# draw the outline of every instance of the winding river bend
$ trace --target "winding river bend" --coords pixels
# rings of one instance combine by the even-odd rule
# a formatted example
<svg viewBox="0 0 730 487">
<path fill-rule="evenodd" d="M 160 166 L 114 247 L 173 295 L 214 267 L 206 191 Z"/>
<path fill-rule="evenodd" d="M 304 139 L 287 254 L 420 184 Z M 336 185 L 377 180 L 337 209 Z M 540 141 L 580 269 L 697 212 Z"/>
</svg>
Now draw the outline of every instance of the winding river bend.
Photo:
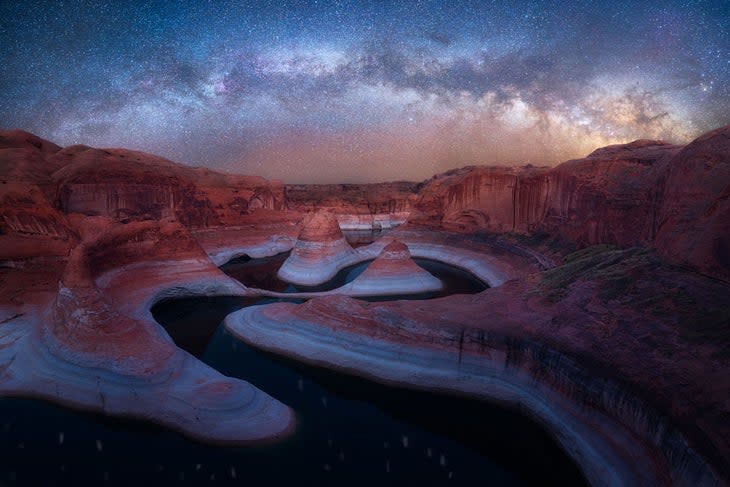
<svg viewBox="0 0 730 487">
<path fill-rule="evenodd" d="M 191 298 L 161 303 L 154 310 L 157 318 L 183 348 L 200 341 L 188 333 L 193 323 L 198 333 L 203 333 L 202 322 L 212 335 L 205 350 L 191 349 L 205 362 L 225 374 L 247 380 L 293 408 L 297 412 L 298 428 L 292 437 L 266 449 L 275 453 L 279 467 L 287 472 L 257 473 L 262 480 L 281 475 L 280 480 L 304 479 L 308 485 L 400 485 L 404 482 L 419 482 L 428 485 L 472 485 L 475 480 L 488 479 L 489 485 L 586 485 L 577 468 L 542 429 L 520 414 L 479 402 L 459 398 L 387 387 L 358 378 L 300 364 L 294 361 L 258 351 L 237 340 L 218 324 L 226 313 L 252 303 L 244 298 L 220 297 L 216 298 Z M 270 464 L 269 453 L 251 452 L 253 456 L 263 455 L 256 465 Z M 218 310 L 219 316 L 211 316 L 211 309 Z"/>
<path fill-rule="evenodd" d="M 246 380 L 293 408 L 297 415 L 297 429 L 291 437 L 276 443 L 251 447 L 217 447 L 196 443 L 168 430 L 142 423 L 71 411 L 39 401 L 23 399 L 0 399 L 0 410 L 3 420 L 2 460 L 11 485 L 127 485 L 142 481 L 159 485 L 214 484 L 284 485 L 293 482 L 313 485 L 473 485 L 475 481 L 492 486 L 541 485 L 586 485 L 579 469 L 540 426 L 518 412 L 474 400 L 388 387 L 358 378 L 305 365 L 256 350 L 235 339 L 221 324 L 224 317 L 239 308 L 274 301 L 267 298 L 218 297 L 166 300 L 153 307 L 153 315 L 180 347 L 225 374 Z M 448 283 L 446 293 L 479 291 L 485 286 L 463 272 L 441 263 L 417 262 Z M 223 269 L 243 281 L 257 279 L 274 283 L 268 270 L 278 259 L 233 262 Z M 360 263 L 323 287 L 336 287 L 342 278 L 347 283 L 365 268 Z M 36 468 L 41 457 L 45 468 Z"/>
</svg>

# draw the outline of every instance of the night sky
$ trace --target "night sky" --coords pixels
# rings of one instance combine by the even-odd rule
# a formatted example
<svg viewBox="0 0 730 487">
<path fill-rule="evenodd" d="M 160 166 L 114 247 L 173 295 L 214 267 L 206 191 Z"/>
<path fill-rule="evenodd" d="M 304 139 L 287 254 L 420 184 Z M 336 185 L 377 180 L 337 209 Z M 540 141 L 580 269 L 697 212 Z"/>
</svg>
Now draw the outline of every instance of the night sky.
<svg viewBox="0 0 730 487">
<path fill-rule="evenodd" d="M 0 127 L 25 129 L 64 146 L 79 143 L 100 147 L 126 147 L 155 153 L 182 163 L 297 182 L 364 182 L 401 179 L 421 180 L 446 169 L 471 164 L 551 164 L 584 155 L 599 146 L 642 138 L 657 138 L 683 143 L 710 129 L 730 123 L 730 1 L 620 2 L 503 2 L 473 1 L 334 2 L 315 1 L 63 2 L 0 2 Z"/>
</svg>

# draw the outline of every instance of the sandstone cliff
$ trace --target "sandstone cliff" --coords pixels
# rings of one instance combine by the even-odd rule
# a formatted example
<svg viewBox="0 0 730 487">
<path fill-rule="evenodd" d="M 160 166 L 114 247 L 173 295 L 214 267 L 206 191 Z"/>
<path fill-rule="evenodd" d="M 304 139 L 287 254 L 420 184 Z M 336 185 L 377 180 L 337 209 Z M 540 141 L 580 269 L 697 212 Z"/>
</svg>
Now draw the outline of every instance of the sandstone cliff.
<svg viewBox="0 0 730 487">
<path fill-rule="evenodd" d="M 674 264 L 688 264 L 704 273 L 726 280 L 730 280 L 730 125 L 703 135 L 682 149 L 669 163 L 665 186 L 658 211 L 657 234 L 653 243 L 663 257 Z"/>
<path fill-rule="evenodd" d="M 283 208 L 283 184 L 271 183 L 262 178 L 223 174 L 202 168 L 189 168 L 149 154 L 121 149 L 95 149 L 82 146 L 72 146 L 59 151 L 53 157 L 64 162 L 62 169 L 52 175 L 57 187 L 57 205 L 66 213 L 76 212 L 91 215 L 104 215 L 119 219 L 149 219 L 174 218 L 191 227 L 203 227 L 235 224 L 252 211 L 258 209 L 278 210 Z"/>
<path fill-rule="evenodd" d="M 1 235 L 41 235 L 59 238 L 70 238 L 74 233 L 68 229 L 63 214 L 79 213 L 85 215 L 107 216 L 119 221 L 174 219 L 189 227 L 196 228 L 247 223 L 255 212 L 278 211 L 285 208 L 284 185 L 279 182 L 271 182 L 259 177 L 224 174 L 204 168 L 190 168 L 147 153 L 122 149 L 97 149 L 81 145 L 63 148 L 23 131 L 8 131 L 0 133 L 0 215 Z M 51 253 L 63 253 L 55 247 Z M 62 248 L 67 252 L 68 246 L 55 245 Z"/>
<path fill-rule="evenodd" d="M 585 158 L 566 162 L 549 171 L 550 188 L 548 208 L 541 226 L 544 231 L 557 233 L 580 247 L 601 243 L 608 243 L 626 246 L 646 244 L 652 241 L 655 233 L 657 205 L 661 194 L 661 181 L 671 158 L 680 148 L 660 141 L 639 140 L 628 144 L 604 147 L 595 151 Z"/>
<path fill-rule="evenodd" d="M 543 219 L 547 203 L 549 184 L 547 168 L 522 167 L 517 168 L 497 167 L 466 167 L 435 176 L 424 184 L 415 207 L 414 216 L 408 221 L 415 223 L 443 226 L 447 228 L 465 231 L 484 230 L 495 232 L 528 231 Z"/>
<path fill-rule="evenodd" d="M 51 180 L 51 174 L 63 165 L 53 159 L 53 155 L 59 151 L 60 147 L 26 132 L 18 131 L 0 132 L 0 260 L 13 260 L 29 257 L 65 256 L 77 240 L 76 232 L 70 226 L 65 215 L 49 204 L 55 193 L 55 187 Z"/>
<path fill-rule="evenodd" d="M 481 231 L 525 234 L 546 233 L 578 248 L 601 243 L 655 246 L 667 260 L 730 281 L 730 210 L 730 125 L 702 136 L 684 148 L 659 141 L 644 140 L 600 148 L 585 158 L 569 161 L 554 168 L 534 167 L 467 167 L 440 174 L 422 183 L 388 183 L 368 185 L 289 185 L 256 177 L 228 175 L 206 169 L 188 167 L 145 153 L 121 149 L 96 149 L 84 146 L 60 147 L 23 131 L 0 132 L 0 258 L 5 260 L 33 256 L 64 256 L 77 241 L 76 230 L 69 224 L 66 214 L 103 215 L 119 221 L 173 219 L 192 229 L 227 227 L 267 221 L 296 221 L 301 213 L 328 208 L 344 229 L 386 228 L 405 222 L 466 232 Z"/>
<path fill-rule="evenodd" d="M 598 149 L 585 158 L 568 161 L 554 168 L 537 168 L 469 167 L 443 173 L 424 183 L 408 223 L 442 227 L 463 232 L 484 231 L 503 233 L 547 234 L 577 248 L 604 243 L 626 247 L 638 245 L 655 247 L 669 262 L 684 265 L 726 281 L 730 279 L 730 173 L 730 125 L 703 135 L 684 148 L 660 141 L 642 140 Z"/>
<path fill-rule="evenodd" d="M 289 209 L 300 212 L 308 212 L 325 209 L 335 214 L 342 229 L 360 229 L 387 228 L 403 223 L 408 217 L 417 198 L 418 184 L 407 182 L 393 182 L 395 183 L 357 184 L 297 185 L 286 185 L 286 204 Z"/>
</svg>

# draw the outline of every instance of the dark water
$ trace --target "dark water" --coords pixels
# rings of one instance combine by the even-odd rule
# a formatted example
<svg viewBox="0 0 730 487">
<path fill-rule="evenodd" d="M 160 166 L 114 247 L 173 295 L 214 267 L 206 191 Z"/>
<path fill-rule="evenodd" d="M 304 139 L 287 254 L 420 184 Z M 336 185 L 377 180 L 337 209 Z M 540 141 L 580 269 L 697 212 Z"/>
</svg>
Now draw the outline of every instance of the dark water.
<svg viewBox="0 0 730 487">
<path fill-rule="evenodd" d="M 289 284 L 277 278 L 276 273 L 290 253 L 286 252 L 274 256 L 260 259 L 252 259 L 247 256 L 232 260 L 220 267 L 225 273 L 249 287 L 281 292 L 316 292 L 333 290 L 350 282 L 360 275 L 373 260 L 367 260 L 340 270 L 334 278 L 327 282 L 317 286 L 304 286 Z M 413 295 L 391 296 L 383 298 L 364 298 L 370 301 L 401 299 L 426 299 L 454 294 L 473 294 L 485 290 L 488 286 L 470 273 L 444 263 L 432 260 L 420 258 L 413 258 L 417 264 L 441 280 L 444 284 L 444 289 L 438 292 L 424 293 Z"/>
<path fill-rule="evenodd" d="M 202 485 L 282 485 L 296 483 L 303 485 L 475 485 L 586 485 L 578 469 L 539 426 L 519 413 L 482 402 L 434 394 L 387 387 L 361 379 L 308 366 L 255 350 L 230 336 L 220 324 L 226 314 L 255 303 L 248 297 L 186 298 L 157 304 L 152 313 L 178 344 L 224 374 L 245 379 L 295 409 L 299 425 L 294 435 L 276 444 L 245 448 L 208 446 L 187 439 L 178 434 L 147 423 L 67 410 L 38 400 L 0 398 L 0 485 Z"/>
<path fill-rule="evenodd" d="M 578 469 L 539 426 L 519 413 L 487 403 L 456 397 L 388 387 L 362 379 L 310 366 L 256 350 L 235 339 L 218 323 L 230 312 L 251 302 L 235 297 L 193 298 L 162 303 L 154 309 L 155 316 L 177 341 L 180 332 L 190 327 L 214 330 L 211 341 L 201 354 L 201 359 L 225 374 L 247 380 L 295 409 L 301 424 L 294 437 L 279 444 L 282 466 L 290 471 L 291 479 L 300 479 L 307 485 L 393 485 L 412 482 L 427 485 L 471 485 L 476 481 L 489 485 L 585 485 Z M 298 451 L 307 451 L 307 461 L 314 462 L 315 468 L 300 461 Z"/>
</svg>

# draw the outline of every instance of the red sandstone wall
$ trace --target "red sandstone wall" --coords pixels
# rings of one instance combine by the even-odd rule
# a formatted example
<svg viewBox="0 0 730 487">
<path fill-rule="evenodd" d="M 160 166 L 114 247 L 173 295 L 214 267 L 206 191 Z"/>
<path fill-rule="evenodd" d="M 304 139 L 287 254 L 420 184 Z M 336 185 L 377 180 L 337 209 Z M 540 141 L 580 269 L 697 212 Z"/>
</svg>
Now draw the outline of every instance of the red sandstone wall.
<svg viewBox="0 0 730 487">
<path fill-rule="evenodd" d="M 394 182 L 396 183 L 354 184 L 299 185 L 285 185 L 286 205 L 288 209 L 304 213 L 325 209 L 335 214 L 350 215 L 362 215 L 369 216 L 379 214 L 392 214 L 410 212 L 417 197 L 418 184 L 406 182 Z"/>
<path fill-rule="evenodd" d="M 654 245 L 667 260 L 676 264 L 687 264 L 709 275 L 730 281 L 730 125 L 705 134 L 685 147 L 670 162 L 666 178 L 666 184 L 658 210 L 658 229 Z"/>
<path fill-rule="evenodd" d="M 56 192 L 50 180 L 50 174 L 59 169 L 60 164 L 49 159 L 62 148 L 23 131 L 0 132 L 0 260 L 13 260 L 41 256 L 65 256 L 77 241 L 77 236 L 64 215 L 56 210 L 49 202 L 49 197 Z"/>
<path fill-rule="evenodd" d="M 424 183 L 409 220 L 411 224 L 439 226 L 461 231 L 520 232 L 546 231 L 580 247 L 600 243 L 608 243 L 622 246 L 651 245 L 674 264 L 688 265 L 706 274 L 730 281 L 730 125 L 702 136 L 684 148 L 659 141 L 642 140 L 598 149 L 585 158 L 566 162 L 552 169 L 532 168 L 469 167 L 443 173 Z"/>
<path fill-rule="evenodd" d="M 541 221 L 545 212 L 549 186 L 548 169 L 527 167 L 517 168 L 491 167 L 472 167 L 453 171 L 434 177 L 425 184 L 419 195 L 419 199 L 415 206 L 414 217 L 409 221 L 416 223 L 442 225 L 447 228 L 467 231 L 486 230 L 495 232 L 528 231 Z"/>
<path fill-rule="evenodd" d="M 22 131 L 0 132 L 0 242 L 5 250 L 0 257 L 7 259 L 19 255 L 64 255 L 77 237 L 62 214 L 105 215 L 117 220 L 176 220 L 190 228 L 229 226 L 251 223 L 256 211 L 281 212 L 287 209 L 302 213 L 325 208 L 357 224 L 392 215 L 394 220 L 410 213 L 409 223 L 444 227 L 451 230 L 531 233 L 543 230 L 580 246 L 609 242 L 620 246 L 653 245 L 670 261 L 730 281 L 730 125 L 702 136 L 683 149 L 661 142 L 644 140 L 599 149 L 584 159 L 569 161 L 554 168 L 469 167 L 442 173 L 423 183 L 387 183 L 372 185 L 285 185 L 256 177 L 236 176 L 179 165 L 156 156 L 122 149 L 93 149 L 82 145 L 62 148 Z"/>
<path fill-rule="evenodd" d="M 623 247 L 648 243 L 653 240 L 655 229 L 656 207 L 661 190 L 661 182 L 669 160 L 677 151 L 679 147 L 655 141 L 637 141 L 630 144 L 607 147 L 596 151 L 586 158 L 566 162 L 551 170 L 548 208 L 541 226 L 543 230 L 556 233 L 580 246 L 602 243 L 612 243 Z"/>
<path fill-rule="evenodd" d="M 63 211 L 108 216 L 117 219 L 176 219 L 189 227 L 205 227 L 223 225 L 234 225 L 255 209 L 281 210 L 284 206 L 283 184 L 261 178 L 221 174 L 207 169 L 185 167 L 148 154 L 120 149 L 101 150 L 76 146 L 61 150 L 55 157 L 65 161 L 64 167 L 52 176 L 58 187 L 57 203 Z"/>
</svg>

